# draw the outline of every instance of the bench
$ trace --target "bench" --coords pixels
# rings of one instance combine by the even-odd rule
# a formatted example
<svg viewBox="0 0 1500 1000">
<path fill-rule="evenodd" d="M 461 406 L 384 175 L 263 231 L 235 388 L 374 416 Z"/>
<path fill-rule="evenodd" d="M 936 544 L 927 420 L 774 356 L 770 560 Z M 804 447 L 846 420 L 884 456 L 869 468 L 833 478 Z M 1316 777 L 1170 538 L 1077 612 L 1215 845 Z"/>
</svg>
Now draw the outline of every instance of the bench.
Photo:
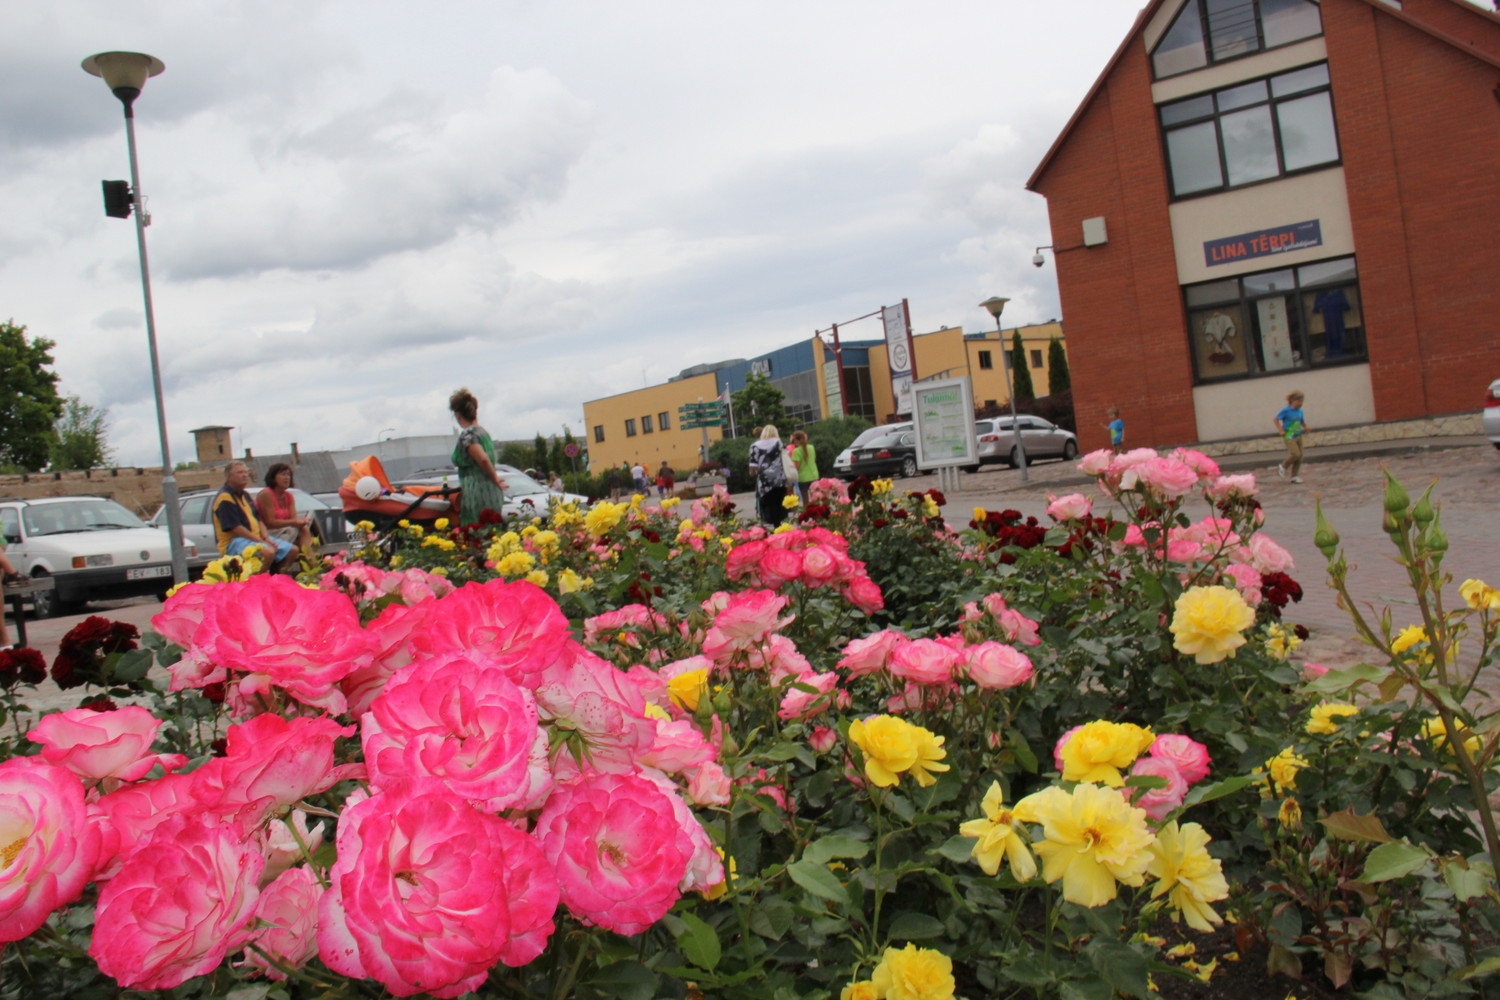
<svg viewBox="0 0 1500 1000">
<path fill-rule="evenodd" d="M 16 646 L 27 646 L 25 606 L 33 603 L 33 598 L 36 593 L 55 589 L 55 582 L 50 577 L 24 578 L 20 581 L 3 583 L 3 601 L 10 607 L 11 615 L 16 627 L 17 637 Z"/>
</svg>

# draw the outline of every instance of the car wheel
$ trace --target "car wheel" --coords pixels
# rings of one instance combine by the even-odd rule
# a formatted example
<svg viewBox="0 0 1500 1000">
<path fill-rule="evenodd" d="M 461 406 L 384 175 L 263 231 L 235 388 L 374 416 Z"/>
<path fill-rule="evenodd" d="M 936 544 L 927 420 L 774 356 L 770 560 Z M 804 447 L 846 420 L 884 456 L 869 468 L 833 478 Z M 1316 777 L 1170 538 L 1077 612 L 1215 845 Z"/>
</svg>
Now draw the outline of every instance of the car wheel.
<svg viewBox="0 0 1500 1000">
<path fill-rule="evenodd" d="M 1068 461 L 1076 457 L 1078 450 L 1076 444 L 1072 439 L 1065 442 L 1062 456 L 1064 461 Z"/>
<path fill-rule="evenodd" d="M 902 461 L 900 469 L 900 473 L 903 478 L 914 478 L 918 473 L 917 464 L 913 456 L 906 456 Z"/>
<path fill-rule="evenodd" d="M 976 474 L 980 471 L 982 466 L 979 464 L 962 467 L 962 469 L 965 473 L 972 474 Z"/>
<path fill-rule="evenodd" d="M 56 589 L 39 591 L 32 595 L 33 613 L 34 618 L 39 620 L 57 617 L 74 611 L 77 607 L 74 603 L 61 600 Z M 36 580 L 46 579 L 51 575 L 44 570 L 37 569 L 32 574 L 32 578 Z"/>
<path fill-rule="evenodd" d="M 1010 468 L 1015 469 L 1020 467 L 1020 453 L 1018 448 L 1013 448 L 1009 454 L 1008 463 Z"/>
</svg>

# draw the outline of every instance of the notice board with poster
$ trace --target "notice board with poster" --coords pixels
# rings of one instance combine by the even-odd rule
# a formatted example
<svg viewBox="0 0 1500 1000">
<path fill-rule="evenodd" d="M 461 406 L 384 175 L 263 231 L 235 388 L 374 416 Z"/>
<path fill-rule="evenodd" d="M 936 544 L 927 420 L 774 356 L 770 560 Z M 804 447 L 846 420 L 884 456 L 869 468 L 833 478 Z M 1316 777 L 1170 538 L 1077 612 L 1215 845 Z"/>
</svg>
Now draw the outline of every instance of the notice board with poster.
<svg viewBox="0 0 1500 1000">
<path fill-rule="evenodd" d="M 972 390 L 969 376 L 918 382 L 912 385 L 913 411 L 916 436 L 916 457 L 918 466 L 923 469 L 973 465 L 978 463 Z"/>
</svg>

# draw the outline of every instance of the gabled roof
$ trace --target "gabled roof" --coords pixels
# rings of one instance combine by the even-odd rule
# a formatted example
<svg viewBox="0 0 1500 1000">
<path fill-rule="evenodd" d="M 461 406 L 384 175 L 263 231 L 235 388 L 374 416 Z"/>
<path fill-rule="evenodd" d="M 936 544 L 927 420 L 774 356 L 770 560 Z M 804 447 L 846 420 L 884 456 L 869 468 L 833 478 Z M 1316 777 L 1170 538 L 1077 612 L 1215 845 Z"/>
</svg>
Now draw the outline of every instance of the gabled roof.
<svg viewBox="0 0 1500 1000">
<path fill-rule="evenodd" d="M 1135 43 L 1148 23 L 1168 0 L 1149 0 L 1106 65 L 1026 183 L 1026 188 L 1033 191 L 1057 154 L 1130 45 Z M 1490 65 L 1500 68 L 1500 58 L 1480 50 L 1468 42 L 1429 24 L 1382 0 L 1361 0 L 1367 5 Z M 1500 27 L 1500 14 L 1485 10 L 1465 0 L 1446 1 Z"/>
</svg>

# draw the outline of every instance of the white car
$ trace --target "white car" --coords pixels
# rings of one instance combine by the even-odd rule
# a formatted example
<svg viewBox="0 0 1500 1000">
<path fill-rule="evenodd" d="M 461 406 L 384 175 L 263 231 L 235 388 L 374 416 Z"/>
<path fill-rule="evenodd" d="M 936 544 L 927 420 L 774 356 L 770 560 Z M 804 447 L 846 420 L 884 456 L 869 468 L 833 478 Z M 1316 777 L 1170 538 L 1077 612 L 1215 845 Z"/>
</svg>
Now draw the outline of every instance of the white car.
<svg viewBox="0 0 1500 1000">
<path fill-rule="evenodd" d="M 876 439 L 895 433 L 910 430 L 913 426 L 912 422 L 908 422 L 880 425 L 863 431 L 835 458 L 832 473 L 836 477 L 848 480 L 855 478 L 855 474 L 851 470 L 853 455 L 858 448 Z"/>
<path fill-rule="evenodd" d="M 54 590 L 36 592 L 33 600 L 37 617 L 43 618 L 71 612 L 89 600 L 161 594 L 172 586 L 171 546 L 168 532 L 148 525 L 122 505 L 101 497 L 74 496 L 0 502 L 0 528 L 4 535 L 7 557 L 20 574 L 35 578 L 52 577 Z M 197 554 L 189 544 L 189 558 Z"/>
<path fill-rule="evenodd" d="M 1483 420 L 1483 432 L 1488 439 L 1496 448 L 1500 450 L 1500 378 L 1489 384 L 1484 403 Z"/>
<path fill-rule="evenodd" d="M 550 490 L 546 486 L 515 467 L 497 463 L 495 469 L 505 483 L 502 513 L 507 519 L 521 516 L 544 515 L 552 503 L 570 502 L 584 508 L 590 503 L 587 496 Z M 459 486 L 458 472 L 451 468 L 419 471 L 415 478 L 402 479 L 401 484 L 437 486 Z"/>
</svg>

